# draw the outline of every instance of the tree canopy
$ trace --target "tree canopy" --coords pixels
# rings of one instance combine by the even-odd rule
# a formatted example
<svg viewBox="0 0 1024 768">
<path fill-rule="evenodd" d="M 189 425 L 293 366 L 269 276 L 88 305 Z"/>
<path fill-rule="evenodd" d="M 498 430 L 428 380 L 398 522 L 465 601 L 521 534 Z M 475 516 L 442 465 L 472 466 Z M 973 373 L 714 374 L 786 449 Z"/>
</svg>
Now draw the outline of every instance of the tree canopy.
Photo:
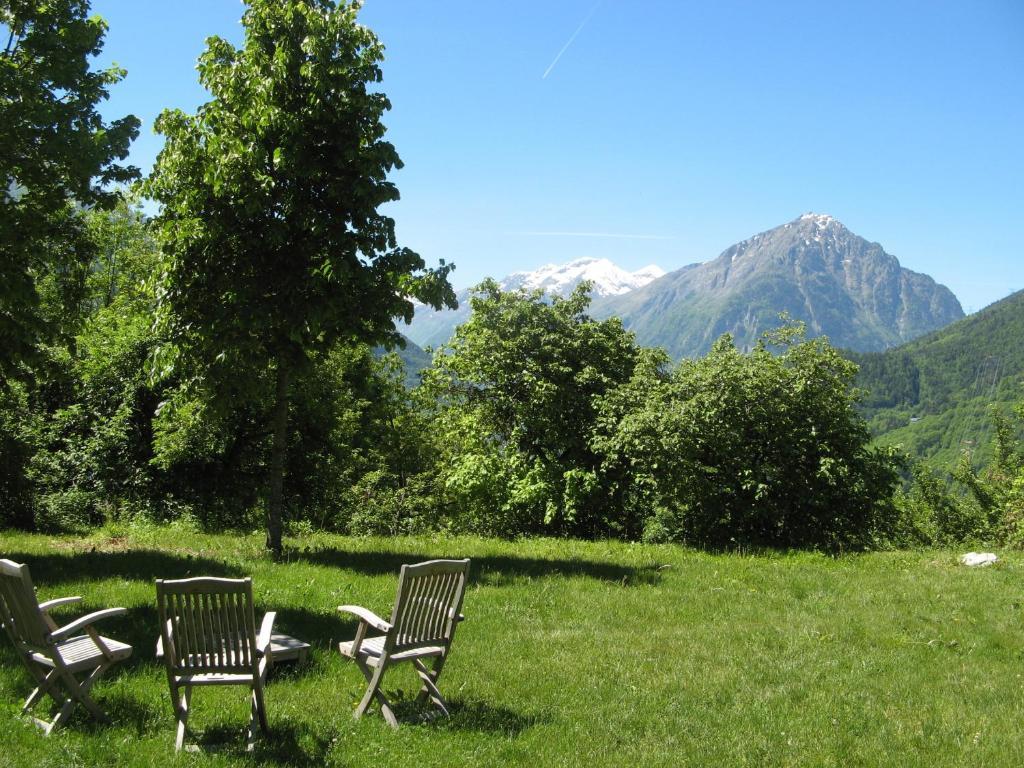
<svg viewBox="0 0 1024 768">
<path fill-rule="evenodd" d="M 541 293 L 504 292 L 493 280 L 483 282 L 472 299 L 473 315 L 435 357 L 435 370 L 430 373 L 429 386 L 445 407 L 439 419 L 440 449 L 447 457 L 440 469 L 449 492 L 468 517 L 476 517 L 480 530 L 510 533 L 549 533 L 588 536 L 637 533 L 635 528 L 620 517 L 611 477 L 601 469 L 601 456 L 589 445 L 597 417 L 598 398 L 631 378 L 640 350 L 618 320 L 595 321 L 587 316 L 589 284 L 583 284 L 568 298 L 547 298 Z"/>
<path fill-rule="evenodd" d="M 18 364 L 31 359 L 48 326 L 38 311 L 37 279 L 48 269 L 63 262 L 88 263 L 88 257 L 75 254 L 75 246 L 81 244 L 81 230 L 67 213 L 70 205 L 112 206 L 116 198 L 109 185 L 134 179 L 138 170 L 115 162 L 126 157 L 130 143 L 138 133 L 139 121 L 132 115 L 106 123 L 97 111 L 97 105 L 108 97 L 108 87 L 124 78 L 125 70 L 115 66 L 94 72 L 90 60 L 101 52 L 107 26 L 101 18 L 88 16 L 89 0 L 0 0 L 0 32 L 7 41 L 0 53 L 0 351 L 0 376 L 10 376 Z"/>
<path fill-rule="evenodd" d="M 281 488 L 291 375 L 339 342 L 397 343 L 394 318 L 411 318 L 413 296 L 436 307 L 455 302 L 448 280 L 449 264 L 430 270 L 416 252 L 397 245 L 393 220 L 378 209 L 399 197 L 387 173 L 402 166 L 395 148 L 384 139 L 383 115 L 390 105 L 378 88 L 383 47 L 371 31 L 356 22 L 360 3 L 335 3 L 328 0 L 249 0 L 242 19 L 245 38 L 241 49 L 218 37 L 211 37 L 199 62 L 199 80 L 213 97 L 192 116 L 172 109 L 159 116 L 156 127 L 167 139 L 145 191 L 163 205 L 154 223 L 166 260 L 158 312 L 162 330 L 171 342 L 157 364 L 166 373 L 181 351 L 218 402 L 234 402 L 247 396 L 245 370 L 276 370 L 272 430 L 274 437 L 268 505 L 268 547 L 280 552 Z"/>
</svg>

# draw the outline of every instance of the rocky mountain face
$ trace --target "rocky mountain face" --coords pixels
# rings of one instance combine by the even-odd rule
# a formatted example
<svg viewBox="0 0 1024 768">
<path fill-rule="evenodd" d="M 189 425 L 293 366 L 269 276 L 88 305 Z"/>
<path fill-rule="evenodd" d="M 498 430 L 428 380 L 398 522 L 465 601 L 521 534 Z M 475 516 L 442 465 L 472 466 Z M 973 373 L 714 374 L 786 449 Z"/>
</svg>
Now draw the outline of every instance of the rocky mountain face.
<svg viewBox="0 0 1024 768">
<path fill-rule="evenodd" d="M 592 282 L 591 296 L 597 298 L 623 295 L 665 275 L 664 269 L 652 265 L 632 273 L 622 269 L 606 259 L 579 259 L 563 265 L 547 265 L 531 272 L 514 272 L 498 282 L 504 290 L 542 290 L 552 295 L 567 296 L 584 280 Z M 407 337 L 420 346 L 438 346 L 448 341 L 456 327 L 467 320 L 470 313 L 470 290 L 463 290 L 456 295 L 460 306 L 455 310 L 434 310 L 425 306 L 418 306 L 412 324 L 400 329 Z"/>
<path fill-rule="evenodd" d="M 642 345 L 664 347 L 676 359 L 704 354 L 717 338 L 728 331 L 742 348 L 752 347 L 763 332 L 778 325 L 781 311 L 806 323 L 811 336 L 826 335 L 837 346 L 859 351 L 884 350 L 963 318 L 963 310 L 952 292 L 929 277 L 906 269 L 880 246 L 853 233 L 831 216 L 809 213 L 793 221 L 733 245 L 712 261 L 684 267 L 625 294 L 596 299 L 591 312 L 596 317 L 619 316 Z"/>
</svg>

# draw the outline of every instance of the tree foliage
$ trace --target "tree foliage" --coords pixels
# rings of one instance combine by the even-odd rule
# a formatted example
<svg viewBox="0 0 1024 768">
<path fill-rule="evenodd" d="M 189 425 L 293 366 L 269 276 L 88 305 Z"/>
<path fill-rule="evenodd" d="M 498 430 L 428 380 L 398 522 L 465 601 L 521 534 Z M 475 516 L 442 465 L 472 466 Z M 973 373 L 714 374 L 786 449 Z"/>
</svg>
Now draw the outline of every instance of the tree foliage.
<svg viewBox="0 0 1024 768">
<path fill-rule="evenodd" d="M 166 260 L 159 307 L 160 327 L 172 343 L 157 360 L 164 374 L 174 363 L 174 354 L 183 352 L 216 403 L 254 400 L 247 388 L 251 371 L 275 370 L 267 523 L 269 548 L 280 553 L 282 488 L 292 376 L 337 344 L 399 342 L 392 320 L 412 318 L 412 295 L 437 307 L 454 301 L 445 266 L 429 271 L 417 253 L 397 246 L 393 221 L 377 208 L 399 197 L 387 174 L 402 165 L 381 121 L 390 102 L 375 86 L 381 79 L 382 46 L 372 32 L 356 22 L 359 3 L 337 4 L 328 0 L 250 0 L 242 18 L 245 40 L 241 49 L 218 37 L 210 38 L 198 65 L 200 81 L 213 97 L 192 116 L 173 109 L 160 115 L 156 128 L 168 138 L 145 190 L 164 205 L 155 223 Z"/>
<path fill-rule="evenodd" d="M 987 415 L 992 404 L 1007 410 L 1020 398 L 1024 379 L 1024 346 L 1018 342 L 1024 333 L 1024 292 L 1020 291 L 956 323 L 890 351 L 878 353 L 845 353 L 860 366 L 857 384 L 867 392 L 859 408 L 875 435 L 885 444 L 902 446 L 913 457 L 925 460 L 949 474 L 954 470 L 966 448 L 976 469 L 992 461 L 993 422 Z"/>
<path fill-rule="evenodd" d="M 488 281 L 477 290 L 471 318 L 438 354 L 427 384 L 439 401 L 439 473 L 445 498 L 463 527 L 508 534 L 544 532 L 581 537 L 614 536 L 678 541 L 704 547 L 773 546 L 837 549 L 869 547 L 887 533 L 895 517 L 891 499 L 898 479 L 896 459 L 890 451 L 872 449 L 866 426 L 854 409 L 857 394 L 851 385 L 857 369 L 823 339 L 804 340 L 802 327 L 784 326 L 745 355 L 723 336 L 705 358 L 684 361 L 673 369 L 663 350 L 641 350 L 617 320 L 595 322 L 584 314 L 588 302 L 583 288 L 568 299 L 546 300 L 541 294 L 507 293 Z"/>
<path fill-rule="evenodd" d="M 39 310 L 38 281 L 41 275 L 82 268 L 90 259 L 81 255 L 82 236 L 73 205 L 112 206 L 117 198 L 108 185 L 137 177 L 137 169 L 116 163 L 127 156 L 128 146 L 138 133 L 139 121 L 132 115 L 105 124 L 95 107 L 107 98 L 109 86 L 124 78 L 124 70 L 114 66 L 98 71 L 90 70 L 90 60 L 101 52 L 106 26 L 102 19 L 88 16 L 89 0 L 1 0 L 0 5 L 0 32 L 7 41 L 0 53 L 0 351 L 0 377 L 12 376 L 20 364 L 34 359 L 39 342 L 47 338 L 49 327 Z"/>
<path fill-rule="evenodd" d="M 474 528 L 503 533 L 545 533 L 593 537 L 612 533 L 629 534 L 620 515 L 611 479 L 601 469 L 602 460 L 589 443 L 597 415 L 597 399 L 631 377 L 640 351 L 617 319 L 598 322 L 586 316 L 588 285 L 581 286 L 568 298 L 546 299 L 542 293 L 504 292 L 491 280 L 476 288 L 471 319 L 458 328 L 450 343 L 437 353 L 427 386 L 444 405 L 439 418 L 439 449 L 443 454 L 440 470 L 452 504 Z"/>
<path fill-rule="evenodd" d="M 897 533 L 892 543 L 898 546 L 946 546 L 964 544 L 976 546 L 1008 545 L 1018 547 L 1024 546 L 1024 439 L 1024 403 L 1018 403 L 1009 417 L 996 405 L 988 410 L 993 443 L 988 450 L 993 459 L 980 468 L 976 467 L 969 452 L 964 451 L 952 475 L 938 474 L 925 462 L 917 461 L 912 464 L 913 476 L 907 487 L 896 494 L 898 512 Z"/>
<path fill-rule="evenodd" d="M 868 546 L 892 518 L 891 498 L 898 476 L 890 453 L 869 448 L 870 438 L 862 419 L 855 413 L 852 383 L 857 367 L 842 358 L 824 339 L 803 340 L 801 327 L 785 327 L 769 335 L 748 354 L 739 352 L 728 335 L 719 339 L 706 357 L 684 361 L 667 377 L 661 374 L 661 362 L 656 359 L 639 368 L 631 381 L 605 399 L 602 432 L 597 443 L 609 463 L 619 468 L 629 484 L 628 495 L 650 510 L 646 536 L 711 547 L 766 546 L 842 548 Z"/>
</svg>

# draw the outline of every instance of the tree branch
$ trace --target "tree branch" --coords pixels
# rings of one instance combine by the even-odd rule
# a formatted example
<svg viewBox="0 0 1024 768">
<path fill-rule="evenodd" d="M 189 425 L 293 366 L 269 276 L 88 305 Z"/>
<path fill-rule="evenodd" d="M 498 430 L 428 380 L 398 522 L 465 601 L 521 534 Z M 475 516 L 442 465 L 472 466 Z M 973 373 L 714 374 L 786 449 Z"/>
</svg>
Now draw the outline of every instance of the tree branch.
<svg viewBox="0 0 1024 768">
<path fill-rule="evenodd" d="M 16 49 L 17 45 L 20 41 L 20 35 L 16 35 L 16 31 L 12 26 L 4 52 L 4 56 L 7 57 L 11 56 Z"/>
</svg>

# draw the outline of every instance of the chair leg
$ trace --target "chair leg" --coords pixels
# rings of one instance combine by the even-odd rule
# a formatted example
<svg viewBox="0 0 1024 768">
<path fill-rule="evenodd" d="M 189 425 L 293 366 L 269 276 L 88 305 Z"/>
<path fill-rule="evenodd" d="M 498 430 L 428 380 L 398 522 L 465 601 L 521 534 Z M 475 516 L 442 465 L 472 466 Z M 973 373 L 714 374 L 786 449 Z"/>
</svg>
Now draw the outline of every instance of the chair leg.
<svg viewBox="0 0 1024 768">
<path fill-rule="evenodd" d="M 95 701 L 89 693 L 93 685 L 111 666 L 111 662 L 105 662 L 96 667 L 88 677 L 80 684 L 71 673 L 67 673 L 73 688 L 72 696 L 84 706 L 99 722 L 109 723 L 109 719 L 104 711 Z"/>
<path fill-rule="evenodd" d="M 446 654 L 440 656 L 434 657 L 431 667 L 426 673 L 435 687 L 445 664 L 448 655 Z M 425 679 L 424 684 L 419 693 L 416 700 L 419 705 L 426 702 L 431 693 L 431 689 L 427 687 Z M 418 667 L 417 671 L 420 675 L 421 679 L 423 679 L 422 669 Z"/>
<path fill-rule="evenodd" d="M 382 714 L 389 725 L 394 728 L 398 727 L 399 723 L 388 701 L 380 690 L 380 684 L 386 667 L 383 663 L 371 671 L 370 667 L 360 658 L 355 658 L 356 663 L 366 679 L 368 684 L 368 688 L 354 714 L 355 719 L 359 719 L 366 711 L 372 701 L 376 698 L 381 708 Z"/>
<path fill-rule="evenodd" d="M 48 736 L 56 729 L 60 727 L 69 717 L 73 709 L 75 703 L 74 699 L 69 697 L 65 699 L 59 711 L 49 724 L 39 720 L 35 721 L 43 728 L 45 734 Z"/>
<path fill-rule="evenodd" d="M 423 682 L 423 687 L 417 697 L 417 702 L 423 703 L 429 695 L 430 700 L 442 711 L 445 716 L 450 716 L 446 702 L 436 685 L 436 681 L 443 666 L 443 657 L 438 657 L 431 670 L 419 659 L 413 659 L 413 664 L 419 676 Z"/>
<path fill-rule="evenodd" d="M 251 716 L 249 726 L 247 733 L 247 751 L 253 751 L 255 744 L 257 723 L 264 734 L 269 733 L 269 727 L 266 716 L 265 704 L 262 685 L 262 681 L 258 678 L 254 682 L 252 687 L 251 702 Z"/>
<path fill-rule="evenodd" d="M 259 719 L 258 710 L 258 706 L 256 702 L 255 685 L 252 690 L 251 699 L 251 714 L 249 723 L 246 732 L 246 751 L 250 752 L 254 751 L 255 747 L 257 727 L 257 720 Z"/>
<path fill-rule="evenodd" d="M 178 689 L 172 688 L 172 701 L 177 700 L 175 703 L 175 711 L 177 722 L 177 729 L 175 745 L 175 751 L 177 752 L 181 750 L 183 746 L 187 728 L 187 723 L 189 712 L 191 693 L 191 686 L 184 686 L 184 690 L 178 698 Z"/>
<path fill-rule="evenodd" d="M 80 683 L 73 673 L 62 667 L 55 668 L 41 680 L 39 685 L 26 700 L 23 711 L 27 711 L 36 704 L 47 693 L 60 705 L 60 709 L 50 722 L 33 717 L 34 722 L 48 735 L 63 725 L 70 716 L 76 702 L 82 704 L 99 722 L 108 723 L 109 719 L 102 709 L 89 694 L 91 687 L 112 664 L 108 662 L 99 665 Z"/>
<path fill-rule="evenodd" d="M 48 674 L 44 675 L 40 672 L 37 678 L 37 686 L 25 700 L 22 710 L 23 715 L 27 713 L 45 696 L 49 693 L 53 693 L 55 700 L 58 694 L 54 693 L 58 674 L 56 669 L 52 669 Z"/>
</svg>

